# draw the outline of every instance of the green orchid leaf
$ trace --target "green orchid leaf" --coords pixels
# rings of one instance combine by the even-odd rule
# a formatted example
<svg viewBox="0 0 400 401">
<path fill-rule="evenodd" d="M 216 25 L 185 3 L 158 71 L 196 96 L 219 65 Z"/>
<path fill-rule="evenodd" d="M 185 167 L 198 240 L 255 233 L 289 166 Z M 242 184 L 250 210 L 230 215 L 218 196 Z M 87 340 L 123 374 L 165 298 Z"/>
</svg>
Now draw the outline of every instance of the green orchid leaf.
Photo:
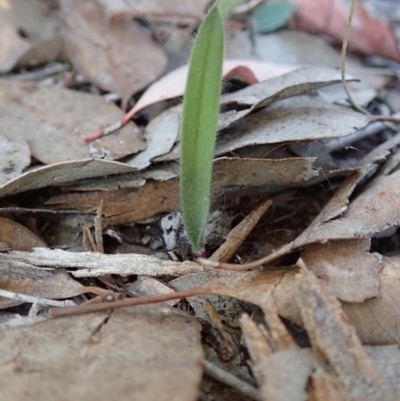
<svg viewBox="0 0 400 401">
<path fill-rule="evenodd" d="M 184 225 L 190 242 L 194 251 L 199 253 L 203 248 L 203 236 L 209 213 L 210 205 L 211 178 L 217 127 L 221 86 L 224 43 L 224 33 L 223 22 L 218 1 L 211 8 L 200 26 L 191 55 L 187 80 L 183 103 L 183 111 L 181 127 L 180 193 Z"/>
<path fill-rule="evenodd" d="M 270 3 L 264 4 L 257 8 L 252 14 L 252 18 L 256 21 L 257 27 L 257 31 L 260 33 L 267 33 L 272 32 L 286 25 L 296 8 L 294 4 L 287 1 L 275 1 Z"/>
</svg>

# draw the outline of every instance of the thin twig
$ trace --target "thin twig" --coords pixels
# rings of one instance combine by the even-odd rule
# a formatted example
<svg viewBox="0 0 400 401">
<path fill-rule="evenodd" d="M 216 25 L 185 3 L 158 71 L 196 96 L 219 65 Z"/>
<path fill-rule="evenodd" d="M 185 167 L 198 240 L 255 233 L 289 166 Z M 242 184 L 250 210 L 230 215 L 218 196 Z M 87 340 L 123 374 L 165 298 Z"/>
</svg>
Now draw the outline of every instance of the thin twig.
<svg viewBox="0 0 400 401">
<path fill-rule="evenodd" d="M 77 306 L 58 308 L 50 308 L 49 311 L 53 317 L 58 317 L 76 315 L 84 314 L 93 312 L 104 311 L 114 309 L 118 309 L 133 306 L 156 303 L 159 303 L 176 299 L 200 295 L 215 294 L 220 287 L 221 286 L 215 285 L 216 286 L 199 287 L 189 290 L 160 295 L 137 298 L 130 298 L 116 301 L 99 303 L 100 304 L 85 304 Z"/>
<path fill-rule="evenodd" d="M 215 365 L 207 360 L 204 360 L 203 365 L 204 363 L 205 373 L 211 377 L 229 386 L 238 391 L 244 395 L 254 400 L 260 400 L 258 392 L 256 388 L 240 379 L 235 376 L 227 371 Z"/>
<path fill-rule="evenodd" d="M 27 303 L 35 303 L 48 306 L 55 307 L 63 307 L 67 305 L 74 305 L 74 303 L 68 300 L 64 301 L 57 301 L 28 295 L 16 293 L 0 289 L 0 297 L 2 297 L 22 302 Z"/>
<path fill-rule="evenodd" d="M 364 114 L 369 114 L 368 112 L 357 104 L 353 98 L 349 90 L 347 85 L 345 76 L 346 68 L 346 55 L 348 42 L 350 33 L 351 25 L 355 7 L 357 0 L 351 0 L 351 2 L 346 25 L 345 33 L 342 46 L 341 57 L 341 72 L 342 84 L 344 89 L 353 108 L 359 111 Z"/>
</svg>

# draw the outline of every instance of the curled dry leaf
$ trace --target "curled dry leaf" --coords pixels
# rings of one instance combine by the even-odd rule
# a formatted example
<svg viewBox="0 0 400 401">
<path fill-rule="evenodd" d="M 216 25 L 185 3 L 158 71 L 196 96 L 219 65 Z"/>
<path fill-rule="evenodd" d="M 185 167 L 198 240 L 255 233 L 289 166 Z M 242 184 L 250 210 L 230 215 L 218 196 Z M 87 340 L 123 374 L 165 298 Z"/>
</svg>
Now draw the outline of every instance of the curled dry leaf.
<svg viewBox="0 0 400 401">
<path fill-rule="evenodd" d="M 138 128 L 134 123 L 130 122 L 117 133 L 112 136 L 102 138 L 88 145 L 82 137 L 86 133 L 94 130 L 111 120 L 122 118 L 122 111 L 116 106 L 107 102 L 100 97 L 85 93 L 53 87 L 44 87 L 32 82 L 18 82 L 2 79 L 0 83 L 0 134 L 8 139 L 23 138 L 28 142 L 32 155 L 38 160 L 45 164 L 49 164 L 72 160 L 78 160 L 90 157 L 103 157 L 107 159 L 118 159 L 145 149 L 145 143 Z"/>
<path fill-rule="evenodd" d="M 355 9 L 352 28 L 350 32 L 349 42 L 348 46 L 350 51 L 360 52 L 369 55 L 378 55 L 387 58 L 400 62 L 400 53 L 396 39 L 388 23 L 372 17 L 365 8 L 362 3 L 358 2 Z M 312 0 L 293 0 L 293 3 L 297 6 L 292 23 L 294 27 L 315 33 L 319 33 L 333 38 L 336 42 L 341 43 L 345 30 L 348 11 L 346 5 L 347 3 L 342 0 L 327 0 L 319 1 L 317 7 Z"/>
<path fill-rule="evenodd" d="M 150 33 L 143 29 L 135 20 L 122 20 L 114 23 L 104 18 L 104 9 L 98 2 L 91 0 L 83 2 L 78 0 L 61 0 L 62 11 L 61 16 L 64 23 L 63 36 L 67 52 L 75 68 L 102 89 L 119 93 L 122 98 L 124 107 L 132 95 L 147 86 L 162 74 L 167 64 L 167 58 L 162 48 L 152 40 Z M 96 131 L 92 129 L 85 132 Z"/>
<path fill-rule="evenodd" d="M 129 113 L 132 116 L 142 109 L 150 105 L 163 100 L 171 99 L 177 97 L 183 96 L 187 79 L 188 65 L 184 65 L 169 73 L 151 85 L 145 92 Z M 223 65 L 223 77 L 226 79 L 230 77 L 239 77 L 249 84 L 253 84 L 262 81 L 284 74 L 296 68 L 282 64 L 277 64 L 265 62 L 245 60 L 226 60 Z"/>
<path fill-rule="evenodd" d="M 0 11 L 0 73 L 6 73 L 10 71 L 18 65 L 23 66 L 31 66 L 65 58 L 60 31 L 60 24 L 58 19 L 56 10 L 51 10 L 51 7 L 45 3 L 34 2 L 27 0 L 5 0 L 1 2 Z"/>
<path fill-rule="evenodd" d="M 216 155 L 224 154 L 246 146 L 307 140 L 331 138 L 338 138 L 346 136 L 367 125 L 369 121 L 368 117 L 360 113 L 355 112 L 344 107 L 333 105 L 325 102 L 317 96 L 308 96 L 304 95 L 278 101 L 266 108 L 242 118 L 238 123 L 230 127 L 229 132 L 224 135 L 220 135 L 215 148 Z M 178 159 L 180 152 L 178 144 L 169 154 L 155 159 L 155 161 L 162 161 Z M 342 124 L 336 124 L 339 118 Z"/>
<path fill-rule="evenodd" d="M 99 177 L 135 171 L 137 169 L 122 163 L 97 159 L 87 159 L 76 161 L 58 163 L 40 168 L 26 173 L 8 182 L 0 187 L 0 197 L 11 195 L 31 190 L 53 185 L 62 185 L 76 180 L 80 180 L 88 178 Z"/>
<path fill-rule="evenodd" d="M 147 17 L 151 16 L 156 17 L 160 17 L 164 16 L 169 17 L 173 16 L 178 17 L 189 17 L 201 20 L 207 7 L 209 0 L 198 0 L 195 2 L 188 0 L 171 0 L 167 2 L 163 0 L 142 1 L 132 0 L 99 0 L 99 3 L 103 4 L 107 15 L 112 19 L 128 16 L 139 17 Z"/>
<path fill-rule="evenodd" d="M 265 64 L 265 73 L 269 72 L 269 76 L 258 76 L 256 81 L 247 81 L 254 84 L 246 88 L 221 97 L 221 103 L 222 107 L 235 105 L 240 107 L 241 111 L 231 111 L 220 114 L 218 128 L 222 129 L 229 126 L 258 108 L 267 106 L 276 101 L 289 97 L 310 92 L 321 87 L 334 84 L 342 80 L 339 71 L 331 68 L 316 66 L 302 68 L 281 66 L 272 64 Z M 162 113 L 150 122 L 147 128 L 147 137 L 148 145 L 146 150 L 128 160 L 129 164 L 142 168 L 150 164 L 150 160 L 168 153 L 179 135 L 179 128 L 182 106 L 180 105 L 169 109 Z M 141 109 L 154 102 L 183 94 L 187 71 L 187 65 L 185 69 L 181 68 L 167 75 L 152 85 L 128 114 L 131 116 Z M 245 63 L 241 60 L 236 66 L 231 64 L 238 61 L 228 61 L 223 64 L 225 69 L 229 67 L 231 75 L 243 74 L 243 67 L 249 68 L 249 71 L 257 72 L 256 66 L 258 62 Z M 183 77 L 181 71 L 186 71 Z M 260 80 L 264 82 L 255 83 Z"/>
<path fill-rule="evenodd" d="M 3 396 L 7 399 L 23 399 L 28 392 L 33 399 L 47 401 L 58 399 L 78 399 L 85 401 L 96 399 L 102 401 L 118 399 L 124 401 L 135 399 L 153 401 L 184 401 L 196 399 L 202 374 L 203 351 L 200 340 L 200 325 L 190 316 L 163 305 L 156 305 L 116 311 L 112 314 L 94 314 L 47 320 L 30 326 L 10 328 L 1 332 L 0 341 L 3 362 L 0 368 L 0 382 Z"/>
<path fill-rule="evenodd" d="M 29 147 L 25 140 L 19 138 L 9 139 L 3 136 L 0 136 L 0 186 L 8 181 L 21 175 L 22 171 L 29 166 L 31 159 Z"/>
<path fill-rule="evenodd" d="M 22 225 L 14 221 L 4 217 L 0 217 L 0 242 L 6 244 L 10 248 L 14 250 L 24 251 L 28 251 L 36 247 L 46 247 L 47 245 L 39 238 L 28 229 Z"/>
</svg>

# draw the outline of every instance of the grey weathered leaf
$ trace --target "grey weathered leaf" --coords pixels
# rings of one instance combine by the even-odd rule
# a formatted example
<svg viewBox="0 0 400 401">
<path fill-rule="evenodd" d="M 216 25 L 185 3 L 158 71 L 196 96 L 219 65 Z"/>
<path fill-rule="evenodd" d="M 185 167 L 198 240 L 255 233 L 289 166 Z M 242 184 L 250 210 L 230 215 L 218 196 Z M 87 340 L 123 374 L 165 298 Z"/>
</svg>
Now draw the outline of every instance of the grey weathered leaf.
<svg viewBox="0 0 400 401">
<path fill-rule="evenodd" d="M 28 326 L 9 328 L 0 332 L 0 348 L 2 352 L 2 363 L 0 367 L 0 383 L 3 397 L 10 400 L 26 399 L 26 393 L 31 398 L 46 401 L 58 399 L 76 399 L 87 401 L 95 399 L 101 401 L 117 400 L 180 401 L 195 400 L 198 393 L 198 386 L 202 376 L 203 352 L 200 341 L 200 325 L 189 315 L 165 306 L 156 305 L 116 311 L 112 314 L 94 314 L 49 320 Z"/>
<path fill-rule="evenodd" d="M 33 156 L 44 164 L 49 164 L 72 160 L 78 160 L 90 157 L 103 157 L 107 159 L 117 159 L 137 152 L 145 148 L 145 143 L 138 128 L 134 123 L 130 122 L 117 133 L 111 136 L 101 138 L 89 144 L 85 143 L 83 136 L 114 120 L 120 120 L 124 113 L 116 106 L 107 102 L 100 97 L 85 93 L 54 87 L 44 87 L 32 82 L 16 82 L 11 80 L 1 79 L 0 84 L 0 135 L 4 136 L 9 139 L 22 138 L 26 140 Z"/>
</svg>

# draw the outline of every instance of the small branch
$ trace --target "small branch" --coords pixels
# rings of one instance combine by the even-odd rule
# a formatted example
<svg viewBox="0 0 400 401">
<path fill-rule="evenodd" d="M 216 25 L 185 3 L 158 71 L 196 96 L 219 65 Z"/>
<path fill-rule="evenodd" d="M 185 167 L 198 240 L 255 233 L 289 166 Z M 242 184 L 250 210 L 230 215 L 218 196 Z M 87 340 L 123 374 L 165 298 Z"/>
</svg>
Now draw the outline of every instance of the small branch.
<svg viewBox="0 0 400 401">
<path fill-rule="evenodd" d="M 130 298 L 122 300 L 109 302 L 105 302 L 97 304 L 85 304 L 77 306 L 73 306 L 60 308 L 50 308 L 49 313 L 54 317 L 58 317 L 84 314 L 94 312 L 104 311 L 114 309 L 119 309 L 127 307 L 148 304 L 159 303 L 181 298 L 183 298 L 200 295 L 215 294 L 220 287 L 216 285 L 215 286 L 203 287 L 199 287 L 189 290 L 153 296 L 138 298 Z"/>
<path fill-rule="evenodd" d="M 221 368 L 215 365 L 207 360 L 203 362 L 205 369 L 205 373 L 211 377 L 231 387 L 239 392 L 244 395 L 254 400 L 260 400 L 258 390 L 254 387 Z"/>
</svg>

